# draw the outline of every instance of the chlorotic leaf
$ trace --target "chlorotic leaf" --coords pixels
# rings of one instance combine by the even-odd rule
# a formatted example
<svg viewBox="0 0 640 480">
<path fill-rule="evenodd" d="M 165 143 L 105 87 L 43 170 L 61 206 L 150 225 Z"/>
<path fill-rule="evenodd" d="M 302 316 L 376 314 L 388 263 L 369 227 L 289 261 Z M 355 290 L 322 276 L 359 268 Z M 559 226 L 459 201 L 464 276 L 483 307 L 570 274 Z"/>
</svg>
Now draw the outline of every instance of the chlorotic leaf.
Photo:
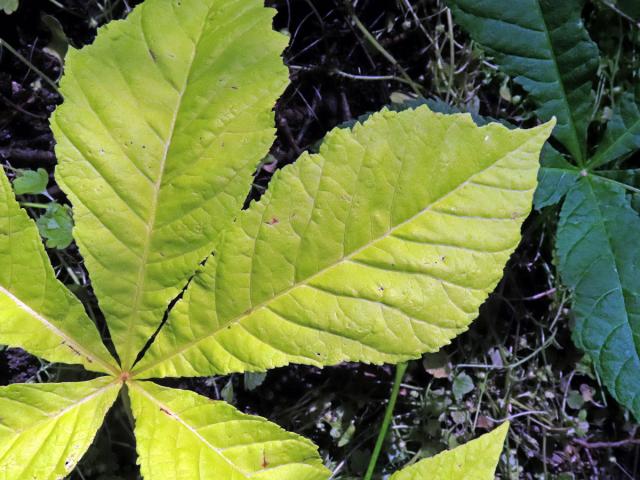
<svg viewBox="0 0 640 480">
<path fill-rule="evenodd" d="M 159 324 L 170 301 L 176 297 L 198 265 L 212 250 L 215 237 L 240 209 L 249 190 L 252 171 L 268 151 L 274 137 L 273 106 L 287 83 L 287 71 L 279 57 L 288 40 L 271 28 L 274 9 L 264 8 L 262 0 L 147 0 L 135 8 L 125 21 L 112 22 L 101 30 L 94 44 L 79 51 L 69 51 L 61 91 L 66 100 L 51 118 L 59 164 L 55 177 L 74 205 L 75 235 L 124 368 L 128 368 Z"/>
<path fill-rule="evenodd" d="M 495 472 L 509 427 L 508 421 L 491 432 L 452 450 L 447 451 L 426 459 L 393 474 L 389 480 L 494 480 Z"/>
<path fill-rule="evenodd" d="M 576 344 L 590 355 L 599 374 L 614 397 L 633 412 L 640 420 L 640 346 L 638 340 L 640 336 L 640 251 L 633 239 L 640 239 L 640 217 L 631 207 L 623 187 L 588 176 L 580 180 L 567 195 L 560 217 L 557 238 L 559 270 L 564 283 L 574 291 L 573 312 L 576 318 L 574 337 Z"/>
<path fill-rule="evenodd" d="M 71 216 L 71 209 L 65 205 L 61 205 L 56 202 L 51 202 L 47 207 L 46 212 L 37 219 L 36 223 L 41 236 L 46 240 L 46 246 L 50 248 L 65 249 L 73 242 L 72 228 L 73 230 L 73 220 Z"/>
<path fill-rule="evenodd" d="M 88 382 L 36 384 L 16 384 L 0 388 L 0 473 L 0 479 L 24 479 L 53 480 L 66 478 L 89 447 L 104 418 L 117 396 L 120 384 L 112 378 L 102 377 Z"/>
<path fill-rule="evenodd" d="M 260 417 L 242 414 L 225 402 L 211 400 L 192 392 L 162 387 L 149 382 L 133 382 L 128 389 L 136 422 L 135 431 L 142 475 L 145 480 L 203 479 L 236 480 L 244 479 L 269 480 L 327 480 L 330 473 L 323 465 L 315 446 L 305 438 L 288 432 Z"/>
<path fill-rule="evenodd" d="M 34 194 L 39 194 L 45 191 L 49 181 L 49 173 L 44 169 L 41 168 L 37 170 L 19 170 L 16 178 L 14 179 L 13 184 L 14 190 L 17 195 Z"/>
<path fill-rule="evenodd" d="M 554 205 L 561 201 L 564 196 L 580 177 L 580 170 L 568 162 L 561 153 L 556 150 L 547 143 L 542 149 L 541 164 L 538 179 L 538 186 L 534 195 L 533 203 L 536 209 L 540 210 L 545 207 Z"/>
<path fill-rule="evenodd" d="M 85 312 L 81 302 L 57 280 L 34 223 L 16 201 L 4 171 L 0 170 L 0 344 L 23 348 L 52 362 L 83 364 L 87 369 L 106 373 L 116 371 L 115 363 L 103 344 L 97 330 Z"/>
<path fill-rule="evenodd" d="M 527 91 L 538 106 L 537 114 L 544 122 L 554 116 L 559 120 L 554 134 L 580 163 L 586 156 L 586 134 L 594 106 L 594 94 L 591 86 L 599 63 L 597 46 L 591 41 L 580 17 L 584 0 L 568 0 L 560 2 L 552 0 L 523 0 L 516 2 L 509 0 L 447 0 L 456 20 L 472 37 L 492 54 L 499 66 Z"/>
<path fill-rule="evenodd" d="M 620 100 L 614 111 L 614 115 L 608 123 L 603 140 L 599 146 L 589 164 L 591 168 L 595 168 L 640 149 L 640 110 L 633 94 L 629 93 L 625 93 Z"/>
<path fill-rule="evenodd" d="M 134 372 L 141 378 L 208 375 L 215 372 L 260 371 L 290 363 L 326 365 L 343 361 L 396 362 L 416 357 L 427 351 L 436 351 L 466 329 L 502 276 L 505 263 L 519 242 L 521 222 L 529 215 L 539 162 L 540 149 L 550 133 L 551 124 L 530 130 L 509 130 L 497 123 L 477 128 L 469 115 L 440 115 L 424 106 L 408 112 L 380 112 L 352 130 L 337 129 L 331 132 L 317 155 L 304 154 L 295 164 L 277 172 L 267 193 L 237 219 L 177 307 Z"/>
</svg>

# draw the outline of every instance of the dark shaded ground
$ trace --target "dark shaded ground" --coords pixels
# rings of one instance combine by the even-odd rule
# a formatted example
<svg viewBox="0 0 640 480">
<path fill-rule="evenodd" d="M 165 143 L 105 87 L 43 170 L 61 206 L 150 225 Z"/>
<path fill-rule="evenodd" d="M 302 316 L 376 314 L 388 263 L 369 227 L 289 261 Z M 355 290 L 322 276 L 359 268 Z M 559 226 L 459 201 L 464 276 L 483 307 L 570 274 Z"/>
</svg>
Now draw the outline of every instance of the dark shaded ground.
<svg viewBox="0 0 640 480">
<path fill-rule="evenodd" d="M 550 247 L 555 211 L 533 216 L 526 225 L 523 244 L 511 261 L 502 284 L 482 310 L 481 318 L 445 352 L 411 364 L 405 379 L 389 441 L 380 463 L 386 473 L 416 458 L 465 442 L 509 418 L 513 426 L 499 470 L 500 478 L 615 479 L 640 478 L 638 446 L 590 448 L 585 442 L 622 440 L 636 435 L 636 427 L 606 394 L 570 340 L 567 295 L 556 285 Z M 386 105 L 395 91 L 437 96 L 458 106 L 522 124 L 531 124 L 530 109 L 518 98 L 521 93 L 496 72 L 489 59 L 483 58 L 454 26 L 439 0 L 352 0 L 272 0 L 267 3 L 277 8 L 276 29 L 286 29 L 293 39 L 286 56 L 293 82 L 277 106 L 278 138 L 272 152 L 279 167 L 291 162 L 304 150 L 313 146 L 334 126 Z M 393 378 L 393 367 L 345 365 L 326 369 L 291 367 L 272 371 L 256 389 L 247 388 L 256 377 L 237 376 L 178 383 L 215 399 L 223 395 L 244 411 L 260 414 L 316 441 L 338 479 L 360 478 L 366 466 Z M 55 164 L 47 118 L 61 99 L 33 67 L 55 82 L 61 74 L 60 61 L 44 51 L 53 36 L 41 16 L 54 15 L 76 47 L 91 42 L 96 26 L 125 13 L 126 2 L 60 0 L 63 8 L 48 0 L 22 0 L 20 11 L 9 17 L 0 14 L 0 37 L 25 57 L 22 61 L 4 47 L 0 52 L 0 160 L 15 167 L 45 167 L 51 173 Z M 134 445 L 130 426 L 121 409 L 115 409 L 74 478 L 99 479 L 136 478 Z M 634 83 L 637 33 L 628 34 L 631 27 L 608 10 L 590 4 L 587 12 L 594 35 L 608 55 L 607 61 L 622 57 L 611 80 L 612 67 L 603 67 L 601 101 L 617 84 Z M 26 380 L 74 378 L 77 373 L 45 365 L 18 350 L 4 350 L 0 355 L 0 378 L 3 384 Z M 81 265 L 75 248 L 51 254 L 55 264 Z M 262 192 L 273 170 L 273 165 L 259 170 L 253 196 Z M 90 286 L 76 287 L 77 294 L 91 298 Z M 51 186 L 48 193 L 63 201 L 59 188 Z M 368 40 L 364 28 L 377 39 L 377 45 Z M 464 394 L 463 385 L 473 386 L 473 390 Z"/>
</svg>

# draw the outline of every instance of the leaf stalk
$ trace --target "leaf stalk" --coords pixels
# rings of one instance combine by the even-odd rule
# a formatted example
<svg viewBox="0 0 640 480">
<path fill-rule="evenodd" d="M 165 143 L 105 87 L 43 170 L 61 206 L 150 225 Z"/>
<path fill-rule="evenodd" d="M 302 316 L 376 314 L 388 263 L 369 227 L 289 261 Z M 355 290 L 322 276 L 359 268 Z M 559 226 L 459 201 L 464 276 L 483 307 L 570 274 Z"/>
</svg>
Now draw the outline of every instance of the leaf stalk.
<svg viewBox="0 0 640 480">
<path fill-rule="evenodd" d="M 370 458 L 369 464 L 365 475 L 364 480 L 371 480 L 373 476 L 379 456 L 386 438 L 389 426 L 393 417 L 393 412 L 396 404 L 400 386 L 408 366 L 408 362 L 397 364 L 394 382 L 389 400 L 376 442 L 374 449 Z"/>
</svg>

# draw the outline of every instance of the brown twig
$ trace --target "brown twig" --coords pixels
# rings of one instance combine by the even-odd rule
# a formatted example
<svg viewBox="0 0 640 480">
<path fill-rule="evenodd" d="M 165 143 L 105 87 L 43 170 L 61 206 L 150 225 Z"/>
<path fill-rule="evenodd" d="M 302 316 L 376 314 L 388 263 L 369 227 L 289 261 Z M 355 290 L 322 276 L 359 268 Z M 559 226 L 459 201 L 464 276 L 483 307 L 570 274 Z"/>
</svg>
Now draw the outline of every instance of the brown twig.
<svg viewBox="0 0 640 480">
<path fill-rule="evenodd" d="M 589 442 L 585 440 L 579 439 L 574 439 L 573 442 L 584 448 L 590 449 L 611 448 L 617 448 L 632 445 L 640 445 L 640 438 L 630 438 L 622 440 L 610 442 Z"/>
</svg>

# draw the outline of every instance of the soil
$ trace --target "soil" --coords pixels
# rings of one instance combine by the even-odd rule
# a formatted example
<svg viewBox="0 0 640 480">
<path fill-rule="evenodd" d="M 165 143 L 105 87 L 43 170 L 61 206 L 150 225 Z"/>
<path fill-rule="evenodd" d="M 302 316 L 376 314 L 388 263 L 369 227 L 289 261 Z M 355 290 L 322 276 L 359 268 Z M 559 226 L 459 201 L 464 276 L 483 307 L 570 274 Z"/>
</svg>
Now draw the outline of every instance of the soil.
<svg viewBox="0 0 640 480">
<path fill-rule="evenodd" d="M 505 277 L 470 330 L 439 355 L 412 362 L 404 381 L 393 429 L 380 464 L 387 473 L 421 454 L 429 454 L 474 438 L 507 417 L 513 421 L 509 441 L 499 469 L 499 478 L 618 479 L 640 478 L 638 446 L 591 448 L 584 442 L 621 440 L 636 435 L 631 419 L 605 392 L 571 341 L 568 300 L 555 279 L 550 244 L 555 212 L 532 216 L 525 226 L 524 241 L 507 268 Z M 439 96 L 459 106 L 521 124 L 533 123 L 524 106 L 506 102 L 499 92 L 506 80 L 488 67 L 463 34 L 449 24 L 446 12 L 438 0 L 352 0 L 271 0 L 267 3 L 276 8 L 275 29 L 288 31 L 292 42 L 284 57 L 291 70 L 291 85 L 276 106 L 277 139 L 272 150 L 274 163 L 259 169 L 250 199 L 262 194 L 274 169 L 293 162 L 301 152 L 314 147 L 331 128 L 387 105 L 394 92 L 413 93 L 403 75 L 413 80 L 423 94 Z M 296 366 L 270 371 L 265 380 L 245 375 L 172 382 L 213 398 L 226 398 L 245 412 L 259 414 L 314 440 L 336 473 L 336 478 L 361 478 L 373 444 L 393 378 L 393 368 L 353 364 L 322 369 Z M 79 47 L 92 41 L 97 26 L 125 14 L 137 2 L 66 0 L 55 1 L 22 0 L 18 11 L 10 16 L 0 14 L 0 37 L 25 58 L 21 60 L 4 47 L 0 51 L 0 162 L 21 168 L 46 168 L 52 175 L 55 161 L 48 117 L 62 99 L 38 71 L 54 82 L 61 76 L 61 62 L 50 53 L 52 34 L 46 15 L 57 18 L 72 45 Z M 120 409 L 115 409 L 73 478 L 96 479 L 137 478 L 130 425 Z M 14 348 L 0 351 L 0 382 L 5 385 L 16 382 L 71 378 L 78 373 L 59 370 Z M 465 68 L 452 76 L 439 62 L 448 55 L 447 34 L 456 35 L 454 52 Z M 53 263 L 82 264 L 75 247 L 51 255 Z M 354 14 L 396 61 L 384 57 L 354 23 Z M 453 386 L 472 381 L 474 390 L 463 395 Z M 65 195 L 52 183 L 48 193 L 63 203 Z M 76 293 L 92 299 L 89 284 Z"/>
</svg>

